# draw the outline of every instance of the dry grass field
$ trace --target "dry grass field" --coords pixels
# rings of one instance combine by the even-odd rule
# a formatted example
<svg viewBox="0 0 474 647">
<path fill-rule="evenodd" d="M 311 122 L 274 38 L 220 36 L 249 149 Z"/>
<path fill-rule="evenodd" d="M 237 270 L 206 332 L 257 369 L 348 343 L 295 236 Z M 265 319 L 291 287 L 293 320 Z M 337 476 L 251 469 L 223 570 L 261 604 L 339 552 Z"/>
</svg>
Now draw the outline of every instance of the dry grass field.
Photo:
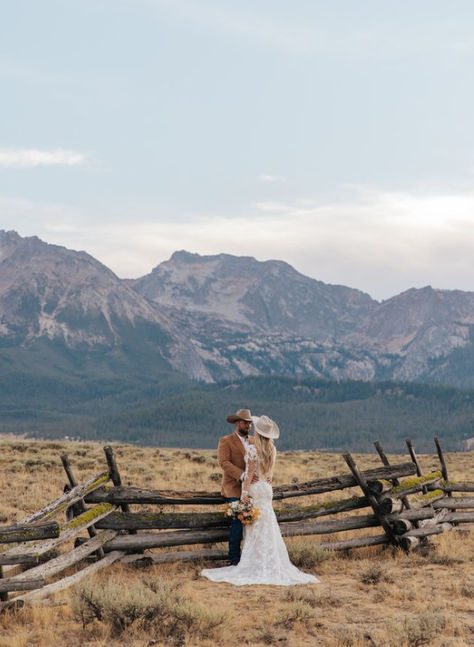
<svg viewBox="0 0 474 647">
<path fill-rule="evenodd" d="M 300 567 L 318 576 L 322 583 L 289 588 L 266 586 L 236 588 L 228 584 L 213 584 L 199 576 L 204 563 L 179 563 L 140 568 L 116 564 L 105 569 L 93 579 L 57 596 L 55 605 L 29 607 L 0 615 L 0 647 L 103 646 L 193 646 L 263 645 L 341 647 L 411 647 L 424 644 L 433 647 L 461 647 L 474 644 L 474 530 L 448 532 L 430 541 L 430 550 L 407 555 L 395 549 L 378 547 L 355 550 L 349 554 L 322 552 L 315 547 L 319 537 L 285 539 L 291 555 Z M 80 483 L 106 468 L 101 445 L 91 443 L 27 441 L 6 436 L 0 440 L 0 524 L 10 524 L 59 496 L 66 481 L 58 455 L 67 450 Z M 153 488 L 217 490 L 221 479 L 215 452 L 208 450 L 160 449 L 114 446 L 123 483 Z M 341 455 L 286 452 L 279 454 L 275 481 L 276 485 L 348 472 Z M 446 455 L 451 479 L 474 480 L 474 453 Z M 381 464 L 375 455 L 355 455 L 359 465 L 365 469 Z M 435 456 L 420 455 L 423 470 L 439 469 Z M 302 505 L 309 499 L 319 501 L 336 497 L 323 495 L 291 500 L 292 505 Z M 408 457 L 392 456 L 393 463 Z"/>
</svg>

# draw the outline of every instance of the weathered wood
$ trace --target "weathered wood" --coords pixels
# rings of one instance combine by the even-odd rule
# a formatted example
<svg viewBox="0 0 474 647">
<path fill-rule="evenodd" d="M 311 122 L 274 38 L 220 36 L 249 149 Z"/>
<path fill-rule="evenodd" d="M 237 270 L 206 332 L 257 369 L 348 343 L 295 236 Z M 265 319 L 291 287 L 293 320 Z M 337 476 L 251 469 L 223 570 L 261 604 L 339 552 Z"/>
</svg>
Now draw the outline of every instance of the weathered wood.
<svg viewBox="0 0 474 647">
<path fill-rule="evenodd" d="M 112 482 L 114 483 L 114 486 L 121 486 L 121 477 L 118 468 L 116 464 L 115 456 L 113 450 L 111 446 L 104 446 L 103 450 L 105 454 Z"/>
<path fill-rule="evenodd" d="M 355 496 L 345 499 L 332 500 L 323 502 L 323 503 L 300 507 L 282 508 L 275 510 L 279 523 L 285 522 L 296 521 L 330 515 L 336 514 L 342 512 L 352 511 L 358 509 L 368 508 L 370 505 L 366 497 L 360 497 Z"/>
<path fill-rule="evenodd" d="M 390 464 L 388 459 L 379 441 L 375 441 L 374 445 L 380 457 L 382 462 L 385 466 L 389 466 Z M 407 496 L 400 497 L 402 505 L 405 509 L 409 510 L 411 506 L 409 500 Z M 398 478 L 394 478 L 390 480 L 390 482 L 394 488 L 400 485 L 400 482 Z M 384 513 L 383 509 L 380 510 Z M 380 499 L 379 502 L 380 505 Z"/>
<path fill-rule="evenodd" d="M 438 437 L 435 437 L 434 440 L 436 446 L 437 452 L 441 467 L 441 470 L 443 478 L 446 482 L 450 479 L 448 479 L 448 474 L 446 465 L 443 453 L 440 442 Z"/>
<path fill-rule="evenodd" d="M 84 578 L 88 577 L 94 573 L 122 558 L 125 554 L 120 551 L 113 551 L 108 554 L 101 560 L 97 561 L 73 574 L 58 581 L 17 597 L 7 602 L 0 605 L 0 610 L 6 609 L 17 606 L 21 606 L 26 603 L 27 604 L 34 603 L 38 600 L 66 589 L 76 584 Z"/>
<path fill-rule="evenodd" d="M 407 438 L 405 441 L 411 458 L 416 468 L 416 472 L 419 478 L 423 476 L 419 462 L 411 440 Z M 423 485 L 422 490 L 425 495 L 428 491 L 426 485 Z"/>
<path fill-rule="evenodd" d="M 441 523 L 434 526 L 421 528 L 417 529 L 413 529 L 401 536 L 404 537 L 415 537 L 420 538 L 432 535 L 444 533 L 442 532 L 446 531 L 451 530 L 451 524 L 447 523 Z"/>
<path fill-rule="evenodd" d="M 378 496 L 384 493 L 388 492 L 393 488 L 393 484 L 391 481 L 383 480 L 376 480 L 372 481 L 367 481 L 367 485 L 370 491 L 373 495 Z M 397 483 L 400 482 L 396 478 Z"/>
<path fill-rule="evenodd" d="M 89 539 L 79 547 L 73 549 L 49 560 L 48 561 L 12 578 L 17 582 L 21 582 L 25 579 L 36 577 L 49 578 L 61 572 L 95 552 L 107 542 L 114 538 L 117 533 L 112 530 L 107 530 Z"/>
<path fill-rule="evenodd" d="M 454 497 L 448 500 L 444 498 L 433 502 L 433 508 L 437 509 L 441 508 L 458 509 L 467 509 L 474 508 L 474 498 L 468 498 Z"/>
<path fill-rule="evenodd" d="M 444 499 L 445 495 L 442 489 L 434 489 L 429 491 L 429 493 L 425 495 L 423 494 L 416 494 L 410 498 L 410 502 L 411 508 L 421 508 L 433 505 L 437 501 Z"/>
<path fill-rule="evenodd" d="M 448 474 L 446 465 L 443 453 L 440 442 L 438 437 L 435 437 L 434 440 L 436 446 L 438 457 L 440 462 L 442 475 L 445 482 L 448 482 Z M 449 500 L 453 495 L 452 491 L 448 491 L 447 493 Z M 452 512 L 456 508 L 451 508 Z"/>
<path fill-rule="evenodd" d="M 378 535 L 334 542 L 324 542 L 316 544 L 321 548 L 327 550 L 349 550 L 355 548 L 366 547 L 386 544 L 390 543 L 388 537 L 384 534 L 382 535 Z"/>
<path fill-rule="evenodd" d="M 96 506 L 88 510 L 61 527 L 61 532 L 59 538 L 55 540 L 49 540 L 50 544 L 44 551 L 44 545 L 48 542 L 43 542 L 38 546 L 39 549 L 38 553 L 43 554 L 59 544 L 74 537 L 80 532 L 87 529 L 91 525 L 111 514 L 116 509 L 113 505 L 105 503 Z"/>
<path fill-rule="evenodd" d="M 98 490 L 85 497 L 86 503 L 97 503 L 105 501 L 116 504 L 154 504 L 158 505 L 173 504 L 185 505 L 192 504 L 223 505 L 226 501 L 219 492 L 160 490 L 152 490 L 128 486 L 121 486 L 106 490 Z M 303 483 L 284 485 L 275 487 L 273 491 L 273 500 L 280 500 L 293 497 L 324 493 L 356 486 L 356 482 L 352 475 L 345 474 L 339 476 L 317 479 Z M 371 469 L 362 473 L 372 480 L 387 478 L 409 476 L 415 473 L 415 466 L 409 462 L 394 466 Z"/>
<path fill-rule="evenodd" d="M 78 483 L 76 479 L 68 456 L 66 453 L 62 453 L 60 457 L 64 469 L 68 478 L 69 484 L 71 488 L 77 487 Z M 83 497 L 77 502 L 78 508 L 80 513 L 86 512 L 86 508 Z M 96 534 L 95 526 L 91 525 L 87 530 L 90 538 L 95 537 L 97 533 Z M 100 559 L 104 557 L 104 553 L 101 547 L 97 552 L 97 557 Z"/>
<path fill-rule="evenodd" d="M 287 536 L 315 534 L 332 534 L 332 533 L 369 527 L 375 527 L 380 525 L 378 519 L 373 515 L 357 515 L 334 520 L 281 524 L 280 528 L 283 536 Z"/>
<path fill-rule="evenodd" d="M 420 539 L 416 537 L 407 536 L 405 537 L 399 537 L 399 539 L 400 547 L 407 553 L 419 546 L 420 542 Z"/>
<path fill-rule="evenodd" d="M 38 557 L 36 554 L 27 553 L 23 554 L 8 557 L 10 556 L 0 556 L 0 566 L 5 565 L 14 565 L 21 564 L 27 566 L 34 565 L 38 563 Z"/>
<path fill-rule="evenodd" d="M 402 511 L 404 507 L 401 499 L 394 499 L 389 496 L 385 496 L 382 500 L 379 501 L 379 507 L 382 514 L 386 515 L 394 513 L 397 513 Z"/>
<path fill-rule="evenodd" d="M 78 483 L 75 477 L 68 455 L 64 451 L 60 456 L 61 461 L 71 487 L 77 487 Z M 82 505 L 84 500 L 80 499 L 79 504 L 82 500 Z"/>
<path fill-rule="evenodd" d="M 85 503 L 109 502 L 117 505 L 130 504 L 145 504 L 168 505 L 204 504 L 209 505 L 218 504 L 222 505 L 226 503 L 226 499 L 219 493 L 213 493 L 186 491 L 152 490 L 131 486 L 120 486 L 107 490 L 99 490 L 85 497 Z"/>
<path fill-rule="evenodd" d="M 344 474 L 338 476 L 319 479 L 302 483 L 278 486 L 274 488 L 274 499 L 278 499 L 280 493 L 284 495 L 280 498 L 287 498 L 291 496 L 301 496 L 307 494 L 317 494 L 357 486 L 358 484 L 355 478 L 352 474 Z M 388 467 L 373 468 L 362 472 L 363 477 L 368 481 L 383 479 L 389 479 L 408 476 L 415 474 L 415 468 L 411 462 L 406 462 L 401 464 Z"/>
<path fill-rule="evenodd" d="M 36 589 L 45 585 L 45 579 L 40 577 L 33 578 L 29 577 L 19 581 L 15 578 L 9 579 L 0 579 L 0 592 L 3 593 L 17 591 L 22 591 L 27 590 Z"/>
<path fill-rule="evenodd" d="M 122 485 L 120 474 L 117 466 L 115 456 L 113 450 L 111 446 L 105 446 L 103 449 L 105 454 L 108 466 L 112 481 L 115 487 L 121 487 Z M 130 507 L 126 502 L 122 502 L 120 505 L 122 512 L 130 512 Z"/>
<path fill-rule="evenodd" d="M 222 513 L 199 513 L 195 512 L 189 513 L 128 513 L 114 512 L 104 519 L 97 523 L 96 527 L 101 529 L 110 528 L 118 530 L 127 529 L 143 530 L 148 529 L 166 529 L 177 528 L 202 529 L 220 527 L 228 527 L 232 521 Z M 299 521 L 368 507 L 368 502 L 365 497 L 352 497 L 352 498 L 297 508 L 280 509 L 275 511 L 279 522 Z"/>
<path fill-rule="evenodd" d="M 60 532 L 60 525 L 56 522 L 51 522 L 40 522 L 28 524 L 16 524 L 9 526 L 0 526 L 0 543 L 9 543 L 30 541 L 58 537 Z"/>
<path fill-rule="evenodd" d="M 140 512 L 134 513 L 115 512 L 97 523 L 97 528 L 102 529 L 129 530 L 139 530 L 188 528 L 191 529 L 224 528 L 230 526 L 231 520 L 222 513 L 144 513 Z"/>
<path fill-rule="evenodd" d="M 374 441 L 374 445 L 377 451 L 382 462 L 386 467 L 390 466 L 390 463 L 379 441 Z M 393 484 L 393 485 L 397 485 L 398 483 L 397 484 L 398 479 L 394 478 L 393 480 L 392 478 Z"/>
<path fill-rule="evenodd" d="M 391 526 L 393 531 L 396 535 L 402 535 L 413 528 L 413 524 L 408 519 L 400 518 L 391 522 Z"/>
<path fill-rule="evenodd" d="M 442 489 L 449 494 L 453 492 L 474 492 L 474 483 L 461 482 L 457 483 L 452 482 L 442 483 Z"/>
<path fill-rule="evenodd" d="M 77 486 L 54 501 L 49 503 L 40 510 L 31 514 L 17 522 L 19 524 L 24 524 L 36 521 L 48 519 L 65 510 L 70 505 L 78 501 L 88 494 L 103 486 L 109 479 L 109 472 L 103 472 L 88 481 L 82 485 Z"/>
<path fill-rule="evenodd" d="M 424 528 L 433 527 L 440 524 L 444 522 L 448 511 L 443 509 L 435 511 L 435 514 L 433 518 L 429 518 L 419 521 L 419 527 Z"/>
<path fill-rule="evenodd" d="M 434 518 L 437 512 L 431 507 L 425 507 L 423 508 L 415 508 L 408 510 L 405 509 L 398 513 L 388 514 L 386 517 L 389 522 L 395 521 L 401 519 L 405 519 L 411 521 L 417 521 Z"/>
<path fill-rule="evenodd" d="M 12 557 L 18 554 L 22 554 L 27 550 L 34 550 L 35 554 L 41 555 L 46 553 L 61 543 L 74 537 L 89 526 L 95 523 L 109 514 L 116 508 L 112 505 L 107 503 L 101 503 L 61 527 L 61 531 L 59 537 L 31 544 L 22 543 L 0 554 L 0 559 L 3 557 Z M 5 572 L 15 569 L 15 566 L 6 566 Z"/>
<path fill-rule="evenodd" d="M 111 446 L 105 446 L 103 449 L 105 454 L 112 481 L 115 487 L 120 487 L 122 484 L 121 478 L 116 462 L 115 456 L 113 450 Z M 130 513 L 130 506 L 126 503 L 120 503 L 120 507 L 123 513 Z M 134 529 L 129 530 L 130 534 L 135 534 L 136 532 Z"/>
<path fill-rule="evenodd" d="M 133 551 L 151 548 L 197 544 L 213 543 L 228 540 L 229 533 L 227 529 L 214 529 L 189 531 L 185 530 L 154 533 L 145 533 L 137 535 L 127 535 L 119 536 L 107 543 L 104 547 L 105 552 L 113 550 Z M 360 515 L 327 521 L 282 524 L 280 528 L 283 536 L 315 534 L 327 534 L 369 527 L 375 527 L 379 525 L 377 518 L 372 515 L 364 516 Z"/>
<path fill-rule="evenodd" d="M 353 458 L 350 453 L 344 453 L 343 457 L 350 469 L 355 479 L 358 483 L 373 509 L 375 515 L 391 542 L 396 545 L 397 543 L 396 537 L 390 525 L 382 512 L 377 500 L 368 489 L 367 482 L 363 475 L 359 470 Z"/>
<path fill-rule="evenodd" d="M 441 476 L 440 470 L 436 472 L 430 473 L 420 477 L 413 477 L 402 481 L 397 487 L 393 487 L 387 494 L 383 494 L 380 499 L 382 501 L 385 497 L 394 498 L 394 497 L 399 498 L 424 490 L 428 485 L 437 489 Z"/>
<path fill-rule="evenodd" d="M 474 522 L 474 512 L 449 512 L 445 515 L 444 519 L 446 522 L 455 524 L 464 523 L 470 523 Z"/>
<path fill-rule="evenodd" d="M 425 495 L 421 494 L 410 497 L 409 501 L 410 505 L 410 509 L 417 509 L 429 506 L 431 506 L 434 502 L 446 498 L 444 493 L 441 489 L 436 489 Z M 384 495 L 384 497 L 379 502 L 382 511 L 386 514 L 400 512 L 403 508 L 402 499 L 393 498 L 389 495 Z"/>
</svg>

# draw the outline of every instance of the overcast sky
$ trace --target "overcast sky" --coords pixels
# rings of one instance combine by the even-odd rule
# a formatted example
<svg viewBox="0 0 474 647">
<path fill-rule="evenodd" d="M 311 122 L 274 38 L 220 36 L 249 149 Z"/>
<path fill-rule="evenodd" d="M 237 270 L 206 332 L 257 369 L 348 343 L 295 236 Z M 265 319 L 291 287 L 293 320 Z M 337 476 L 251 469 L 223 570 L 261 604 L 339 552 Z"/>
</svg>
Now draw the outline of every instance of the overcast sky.
<svg viewBox="0 0 474 647">
<path fill-rule="evenodd" d="M 308 276 L 361 289 L 382 300 L 409 288 L 425 286 L 474 290 L 474 3 L 470 0 L 232 0 L 17 0 L 4 4 L 0 24 L 0 227 L 91 253 L 123 278 L 144 275 L 178 248 L 209 255 L 222 252 L 285 260 Z"/>
</svg>

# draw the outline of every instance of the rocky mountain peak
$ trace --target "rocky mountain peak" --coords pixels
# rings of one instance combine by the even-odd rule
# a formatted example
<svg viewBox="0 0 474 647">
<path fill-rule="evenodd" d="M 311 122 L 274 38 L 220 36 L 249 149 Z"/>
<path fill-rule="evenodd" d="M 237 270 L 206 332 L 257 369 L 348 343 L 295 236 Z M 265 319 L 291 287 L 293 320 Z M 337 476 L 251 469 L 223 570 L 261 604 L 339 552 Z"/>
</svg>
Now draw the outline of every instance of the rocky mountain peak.
<svg viewBox="0 0 474 647">
<path fill-rule="evenodd" d="M 468 360 L 460 360 L 460 352 L 474 348 L 474 292 L 435 289 L 430 286 L 411 289 L 380 303 L 361 291 L 340 285 L 331 285 L 305 276 L 285 262 L 276 260 L 260 261 L 252 257 L 223 254 L 205 256 L 180 250 L 141 279 L 124 281 L 89 254 L 46 243 L 35 237 L 23 238 L 13 231 L 0 231 L 0 346 L 26 346 L 35 340 L 45 338 L 69 349 L 112 353 L 127 353 L 130 358 L 144 357 L 182 371 L 189 376 L 207 381 L 249 375 L 315 375 L 335 379 L 444 379 L 455 380 L 459 371 L 466 380 Z"/>
<path fill-rule="evenodd" d="M 168 262 L 178 263 L 186 263 L 197 262 L 203 257 L 196 253 L 192 253 L 187 251 L 183 249 L 184 250 L 178 250 L 173 253 L 170 258 Z"/>
<path fill-rule="evenodd" d="M 177 267 L 184 265 L 209 266 L 213 264 L 217 265 L 221 273 L 234 273 L 239 270 L 248 271 L 253 273 L 277 272 L 286 271 L 292 274 L 303 276 L 289 264 L 283 261 L 277 260 L 259 261 L 251 256 L 241 256 L 225 253 L 214 255 L 201 255 L 197 253 L 192 253 L 184 250 L 174 251 L 169 260 L 168 260 L 155 267 L 153 271 L 158 271 L 164 267 L 173 266 Z"/>
<path fill-rule="evenodd" d="M 182 251 L 174 253 L 170 259 L 160 264 L 149 274 L 134 282 L 134 288 L 142 295 L 160 305 L 217 319 L 231 328 L 253 329 L 306 335 L 323 340 L 337 337 L 346 328 L 353 329 L 356 320 L 364 317 L 376 303 L 367 295 L 357 290 L 340 286 L 332 286 L 303 275 L 285 262 L 275 260 L 259 261 L 252 257 L 226 254 L 207 256 Z"/>
<path fill-rule="evenodd" d="M 209 379 L 200 359 L 188 341 L 179 339 L 173 323 L 159 308 L 142 297 L 126 282 L 118 278 L 112 271 L 88 254 L 45 243 L 36 237 L 23 238 L 14 232 L 3 232 L 0 262 L 0 345 L 27 345 L 35 339 L 45 339 L 59 343 L 70 349 L 119 351 L 124 345 L 139 352 L 148 345 L 159 361 L 178 368 L 186 368 L 186 372 L 200 378 Z"/>
<path fill-rule="evenodd" d="M 6 259 L 18 246 L 24 240 L 19 236 L 17 232 L 11 231 L 0 230 L 0 262 Z"/>
<path fill-rule="evenodd" d="M 0 244 L 5 244 L 17 242 L 20 242 L 22 239 L 16 231 L 12 230 L 0 230 Z"/>
</svg>

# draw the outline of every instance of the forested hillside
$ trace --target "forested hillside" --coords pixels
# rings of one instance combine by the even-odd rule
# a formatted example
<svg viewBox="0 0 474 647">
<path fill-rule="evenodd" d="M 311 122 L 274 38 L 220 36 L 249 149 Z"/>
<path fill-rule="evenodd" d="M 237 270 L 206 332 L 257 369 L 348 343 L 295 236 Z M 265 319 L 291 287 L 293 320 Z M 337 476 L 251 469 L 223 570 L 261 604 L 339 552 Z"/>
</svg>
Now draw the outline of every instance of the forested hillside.
<svg viewBox="0 0 474 647">
<path fill-rule="evenodd" d="M 369 450 L 373 440 L 380 439 L 389 451 L 403 451 L 405 438 L 411 437 L 420 451 L 433 451 L 433 435 L 439 435 L 448 449 L 461 449 L 464 439 L 474 436 L 474 393 L 451 388 L 393 382 L 371 383 L 358 381 L 330 382 L 319 380 L 296 381 L 283 378 L 251 378 L 236 383 L 193 388 L 184 394 L 166 396 L 156 405 L 100 419 L 96 428 L 109 437 L 126 438 L 142 443 L 173 446 L 208 447 L 215 445 L 219 436 L 232 431 L 232 426 L 225 422 L 226 415 L 243 406 L 248 407 L 256 414 L 266 414 L 277 420 L 281 428 L 281 436 L 277 445 L 283 449 L 296 449 Z"/>
<path fill-rule="evenodd" d="M 462 449 L 467 438 L 474 437 L 474 391 L 414 383 L 349 381 L 331 382 L 319 379 L 293 380 L 289 378 L 249 378 L 231 383 L 204 385 L 186 380 L 178 374 L 169 372 L 159 379 L 134 375 L 88 380 L 72 377 L 60 380 L 45 374 L 40 378 L 29 377 L 25 374 L 11 374 L 0 383 L 0 412 L 2 419 L 2 430 L 42 437 L 77 437 L 91 439 L 118 440 L 147 445 L 209 448 L 215 446 L 220 435 L 232 432 L 232 426 L 225 422 L 226 415 L 242 407 L 249 407 L 256 414 L 267 414 L 278 422 L 282 431 L 278 446 L 282 449 L 368 450 L 373 440 L 380 439 L 389 451 L 403 451 L 405 437 L 412 437 L 419 451 L 432 451 L 432 436 L 439 435 L 448 450 Z"/>
</svg>

